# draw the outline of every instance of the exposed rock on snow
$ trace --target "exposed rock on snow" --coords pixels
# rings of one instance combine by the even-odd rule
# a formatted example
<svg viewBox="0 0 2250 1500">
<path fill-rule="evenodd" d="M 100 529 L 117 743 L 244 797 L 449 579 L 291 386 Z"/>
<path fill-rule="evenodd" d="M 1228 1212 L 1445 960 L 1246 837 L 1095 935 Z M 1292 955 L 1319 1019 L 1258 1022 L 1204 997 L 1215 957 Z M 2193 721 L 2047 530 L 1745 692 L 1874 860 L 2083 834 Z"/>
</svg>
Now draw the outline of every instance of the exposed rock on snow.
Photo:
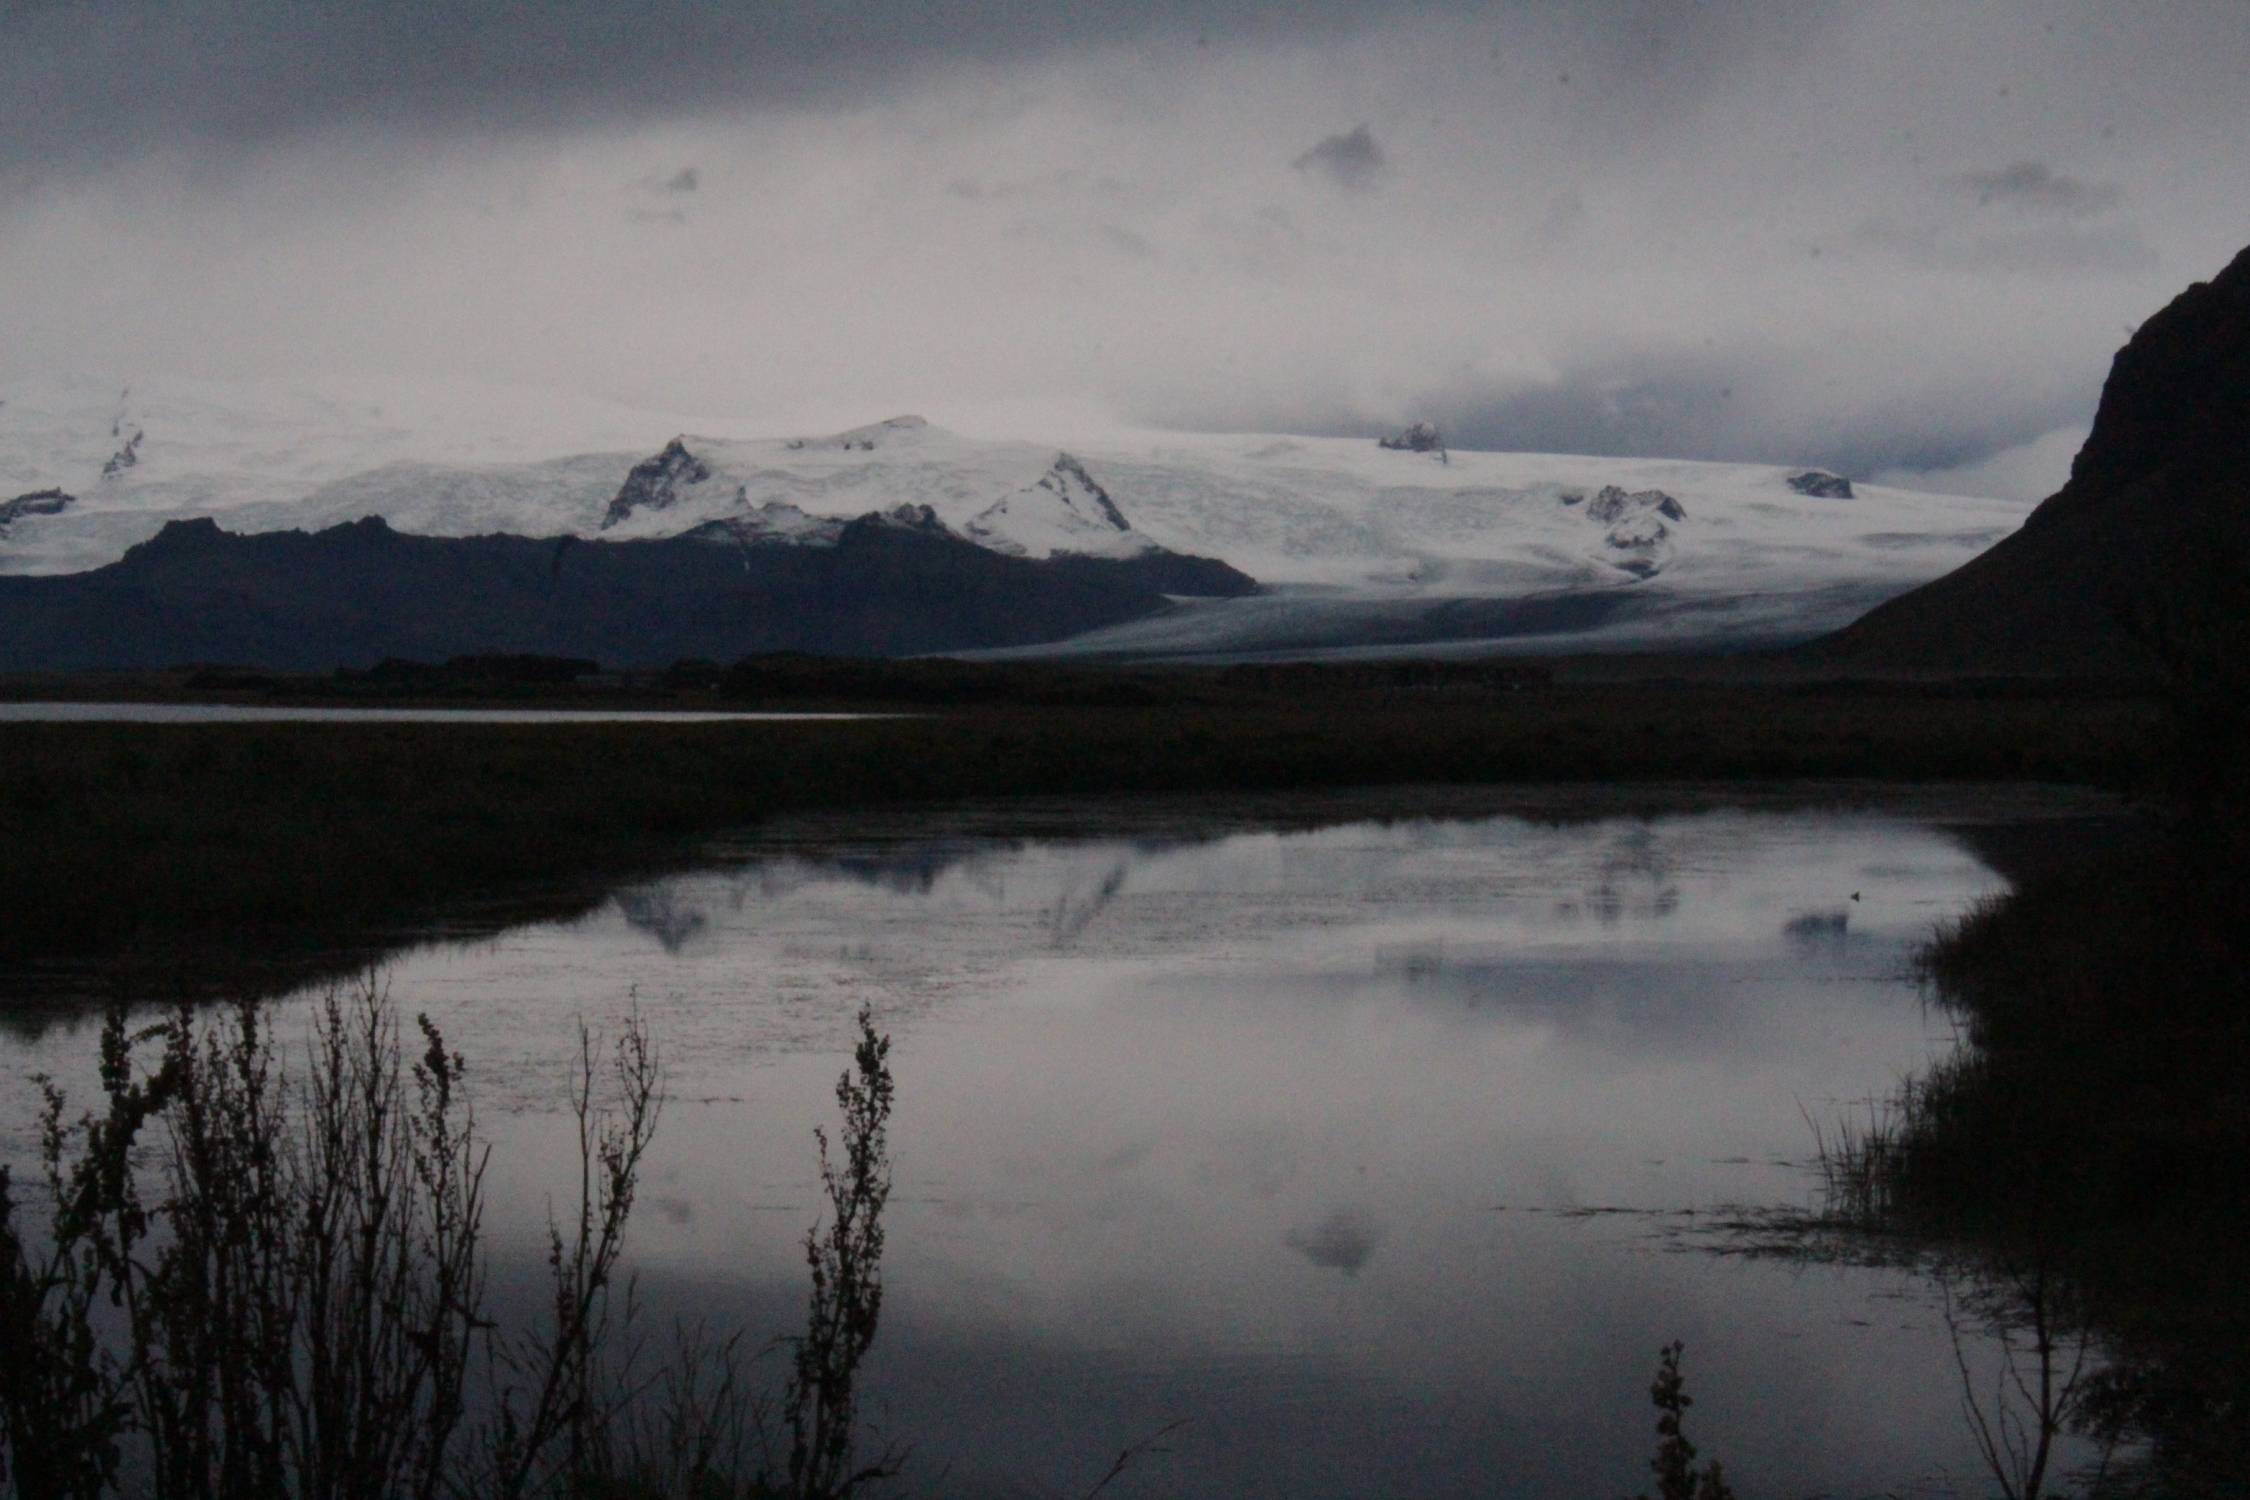
<svg viewBox="0 0 2250 1500">
<path fill-rule="evenodd" d="M 770 545 L 833 545 L 840 537 L 847 521 L 833 517 L 816 517 L 787 502 L 769 502 L 745 514 L 712 520 L 681 534 L 704 541 Z"/>
<path fill-rule="evenodd" d="M 790 440 L 786 445 L 792 452 L 813 449 L 833 449 L 852 452 L 873 452 L 904 436 L 924 431 L 930 424 L 918 415 L 901 415 L 884 421 L 852 429 L 823 438 L 800 438 Z"/>
<path fill-rule="evenodd" d="M 1807 497 L 1827 499 L 1854 499 L 1853 488 L 1848 478 L 1824 470 L 1806 469 L 1788 475 L 1786 482 L 1791 490 Z"/>
<path fill-rule="evenodd" d="M 880 527 L 954 538 L 959 537 L 938 515 L 931 505 L 907 502 L 882 510 L 868 513 L 846 524 L 846 532 L 855 527 Z"/>
<path fill-rule="evenodd" d="M 138 451 L 145 434 L 137 425 L 125 430 L 121 445 L 104 464 L 101 475 L 105 478 L 112 478 L 136 466 L 139 461 Z"/>
<path fill-rule="evenodd" d="M 1621 486 L 1609 485 L 1601 489 L 1588 507 L 1587 514 L 1596 521 L 1605 524 L 1616 523 L 1651 512 L 1673 521 L 1685 520 L 1685 511 L 1676 499 L 1664 491 L 1655 489 L 1627 493 Z"/>
<path fill-rule="evenodd" d="M 1685 510 L 1675 498 L 1658 488 L 1630 493 L 1615 484 L 1603 487 L 1586 507 L 1588 518 L 1606 526 L 1601 560 L 1641 580 L 1655 576 L 1669 560 L 1671 552 L 1671 523 L 1686 520 Z"/>
<path fill-rule="evenodd" d="M 654 457 L 633 466 L 610 505 L 600 525 L 606 530 L 641 510 L 661 510 L 675 504 L 684 488 L 701 483 L 712 477 L 710 467 L 686 447 L 682 438 L 676 436 Z"/>
<path fill-rule="evenodd" d="M 1435 452 L 1442 455 L 1445 451 L 1441 432 L 1435 424 L 1423 421 L 1413 424 L 1399 432 L 1379 438 L 1379 446 L 1385 449 L 1420 453 Z"/>
<path fill-rule="evenodd" d="M 0 533 L 4 533 L 13 522 L 26 517 L 59 514 L 75 503 L 75 498 L 57 486 L 19 495 L 7 501 L 0 501 Z"/>
<path fill-rule="evenodd" d="M 1129 525 L 1104 488 L 1094 480 L 1080 461 L 1068 453 L 1059 453 L 1050 472 L 1039 481 L 1039 488 L 1050 489 L 1075 510 L 1091 510 L 1098 520 L 1119 531 L 1130 530 Z"/>
<path fill-rule="evenodd" d="M 970 519 L 963 533 L 986 547 L 1013 555 L 1049 556 L 1059 552 L 1116 556 L 1147 549 L 1152 545 L 1135 533 L 1107 491 L 1075 456 L 1059 452 L 1051 466 L 1035 483 L 1005 497 Z"/>
</svg>

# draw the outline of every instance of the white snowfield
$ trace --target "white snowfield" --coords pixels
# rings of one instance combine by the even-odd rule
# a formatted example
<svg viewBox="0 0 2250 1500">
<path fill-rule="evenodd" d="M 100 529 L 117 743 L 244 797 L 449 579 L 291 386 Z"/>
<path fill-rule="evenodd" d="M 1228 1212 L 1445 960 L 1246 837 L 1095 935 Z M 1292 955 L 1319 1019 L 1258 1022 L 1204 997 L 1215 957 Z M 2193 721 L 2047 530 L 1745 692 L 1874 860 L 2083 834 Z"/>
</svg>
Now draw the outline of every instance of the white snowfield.
<svg viewBox="0 0 2250 1500">
<path fill-rule="evenodd" d="M 1258 597 L 1183 602 L 1171 612 L 1042 650 L 1172 654 L 1476 648 L 1478 642 L 1565 649 L 1797 639 L 1844 624 L 1875 603 L 1952 569 L 2019 526 L 2031 505 L 1858 486 L 1850 499 L 1800 494 L 1788 467 L 1501 452 L 1422 453 L 1381 448 L 1373 439 L 1126 433 L 1072 446 L 968 438 L 909 416 L 809 437 L 744 439 L 650 430 L 659 419 L 624 408 L 518 392 L 327 385 L 314 390 L 151 382 L 145 389 L 25 380 L 0 384 L 0 515 L 11 497 L 58 487 L 73 498 L 63 511 L 0 522 L 0 572 L 59 573 L 106 565 L 172 520 L 209 516 L 230 531 L 310 530 L 379 514 L 399 531 L 444 536 L 508 533 L 626 539 L 670 536 L 721 522 L 731 538 L 795 545 L 830 544 L 847 518 L 917 506 L 963 537 L 1009 554 L 1125 557 L 1160 548 L 1223 559 L 1268 586 Z"/>
</svg>

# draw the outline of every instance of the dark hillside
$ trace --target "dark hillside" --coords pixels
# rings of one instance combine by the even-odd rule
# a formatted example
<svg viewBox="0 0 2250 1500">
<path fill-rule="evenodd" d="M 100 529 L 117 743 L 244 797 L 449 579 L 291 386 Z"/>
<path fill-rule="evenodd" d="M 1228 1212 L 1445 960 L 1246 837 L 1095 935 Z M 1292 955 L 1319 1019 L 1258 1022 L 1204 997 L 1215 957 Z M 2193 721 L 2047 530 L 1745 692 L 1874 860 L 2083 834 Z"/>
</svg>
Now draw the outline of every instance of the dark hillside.
<svg viewBox="0 0 2250 1500">
<path fill-rule="evenodd" d="M 148 669 L 193 662 L 296 671 L 368 666 L 388 658 L 436 659 L 496 654 L 580 657 L 623 668 L 785 650 L 881 656 L 1043 643 L 1164 609 L 1166 594 L 1245 594 L 1256 584 L 1222 562 L 1166 553 L 1124 560 L 1007 557 L 951 536 L 872 516 L 848 524 L 834 547 L 754 544 L 723 535 L 622 542 L 495 536 L 448 538 L 401 535 L 376 517 L 323 531 L 230 535 L 209 521 L 177 522 L 112 566 L 71 576 L 0 578 L 0 670 Z"/>
<path fill-rule="evenodd" d="M 1950 574 L 1882 606 L 1843 631 L 1802 648 L 1800 658 L 1859 672 L 2153 676 L 2190 638 L 2238 629 L 2250 548 L 2250 249 L 2211 281 L 2192 286 L 2140 327 L 2114 361 L 2091 432 L 2064 488 L 2036 509 L 2019 532 Z"/>
</svg>

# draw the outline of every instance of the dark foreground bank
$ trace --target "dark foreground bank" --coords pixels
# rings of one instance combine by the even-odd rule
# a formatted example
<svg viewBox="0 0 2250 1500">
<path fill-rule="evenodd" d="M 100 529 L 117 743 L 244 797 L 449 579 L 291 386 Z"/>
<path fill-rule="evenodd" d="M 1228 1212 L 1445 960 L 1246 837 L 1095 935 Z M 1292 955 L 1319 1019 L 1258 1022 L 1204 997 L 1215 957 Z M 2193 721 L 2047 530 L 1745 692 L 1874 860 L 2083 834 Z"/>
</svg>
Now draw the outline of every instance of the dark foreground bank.
<svg viewBox="0 0 2250 1500">
<path fill-rule="evenodd" d="M 1935 996 L 1965 1024 L 1967 1049 L 1906 1086 L 1866 1134 L 1850 1137 L 1835 1160 L 1853 1228 L 1901 1238 L 1967 1271 L 1979 1316 L 2010 1332 L 2022 1350 L 2019 1387 L 1965 1393 L 1992 1425 L 2013 1419 L 2021 1441 L 2000 1447 L 1994 1476 L 2020 1495 L 2047 1449 L 2041 1434 L 2073 1431 L 2129 1451 L 2092 1492 L 2208 1496 L 2250 1494 L 2250 1301 L 2239 1275 L 2240 1247 L 2250 1227 L 2250 1004 L 2242 977 L 2250 946 L 2250 828 L 2239 807 L 2205 807 L 2085 865 L 2048 873 L 1963 919 L 1926 956 Z M 2107 1356 L 2095 1365 L 2079 1358 L 2089 1340 Z"/>
</svg>

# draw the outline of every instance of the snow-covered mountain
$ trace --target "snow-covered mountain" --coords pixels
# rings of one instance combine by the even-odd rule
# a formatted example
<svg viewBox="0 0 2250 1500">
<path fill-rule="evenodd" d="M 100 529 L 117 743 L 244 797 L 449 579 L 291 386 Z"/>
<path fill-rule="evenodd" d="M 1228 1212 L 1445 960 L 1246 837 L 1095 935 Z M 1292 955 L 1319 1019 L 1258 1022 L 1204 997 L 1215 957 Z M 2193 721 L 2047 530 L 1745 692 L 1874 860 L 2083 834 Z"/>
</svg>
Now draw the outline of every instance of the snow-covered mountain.
<svg viewBox="0 0 2250 1500">
<path fill-rule="evenodd" d="M 210 517 L 232 532 L 313 529 L 377 514 L 404 533 L 655 538 L 699 531 L 753 544 L 830 545 L 848 518 L 902 513 L 1004 554 L 1124 558 L 1167 551 L 1221 558 L 1268 585 L 1259 597 L 1202 601 L 1072 642 L 1069 649 L 1151 653 L 1396 649 L 1505 638 L 1566 647 L 1803 638 L 1840 625 L 1876 603 L 1946 572 L 2016 528 L 2029 506 L 1852 485 L 1839 477 L 1774 466 L 1390 447 L 1369 440 L 1131 432 L 1069 445 L 971 438 L 909 416 L 824 435 L 742 439 L 616 407 L 454 387 L 435 392 L 329 387 L 307 392 L 175 383 L 131 387 L 0 381 L 0 504 L 39 494 L 0 526 L 0 572 L 63 573 L 110 563 L 171 520 Z"/>
</svg>

